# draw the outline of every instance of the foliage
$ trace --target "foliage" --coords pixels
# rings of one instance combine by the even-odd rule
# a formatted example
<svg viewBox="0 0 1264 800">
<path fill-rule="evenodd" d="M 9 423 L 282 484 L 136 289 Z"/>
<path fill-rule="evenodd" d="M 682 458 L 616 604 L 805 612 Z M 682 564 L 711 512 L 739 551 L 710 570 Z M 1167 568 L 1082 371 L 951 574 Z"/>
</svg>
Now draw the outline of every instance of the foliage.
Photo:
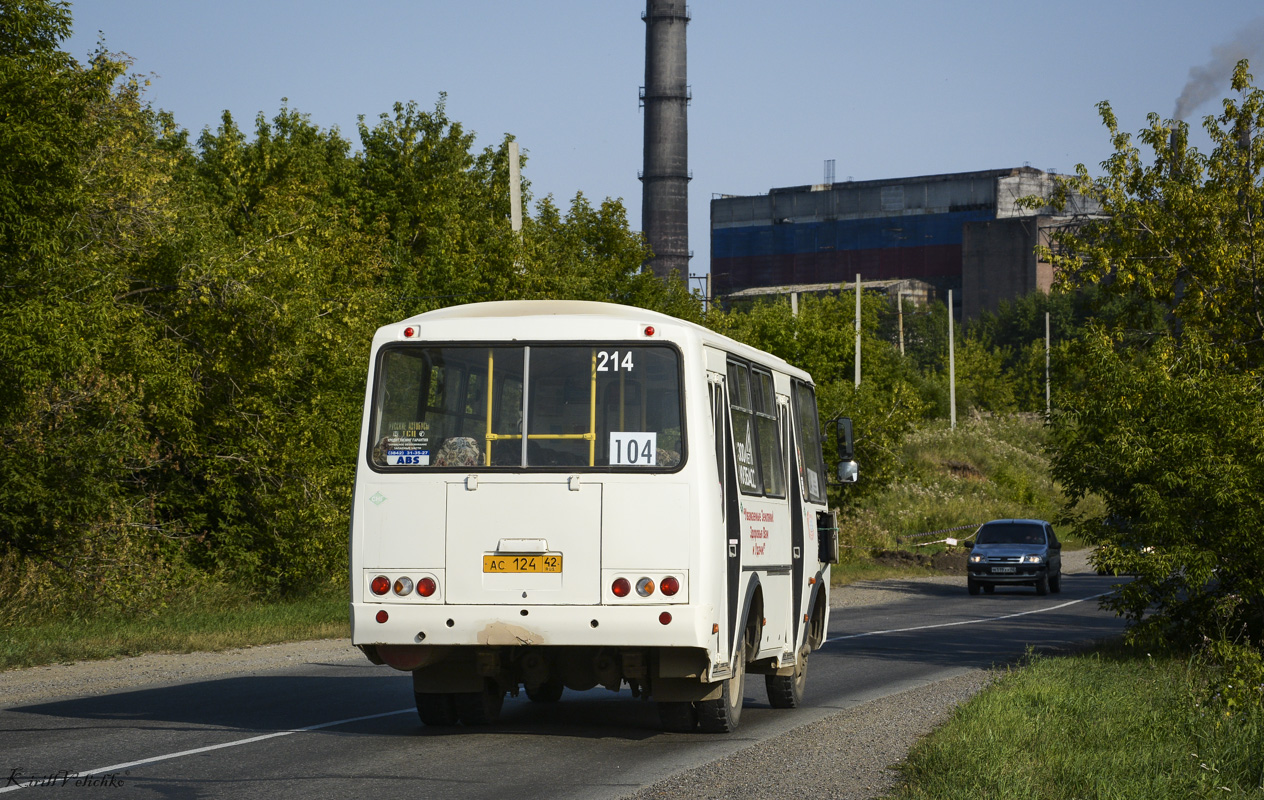
<svg viewBox="0 0 1264 800">
<path fill-rule="evenodd" d="M 1261 380 L 1264 363 L 1264 285 L 1258 268 L 1264 232 L 1260 222 L 1264 193 L 1260 178 L 1264 157 L 1264 92 L 1252 85 L 1245 61 L 1239 63 L 1231 84 L 1238 97 L 1224 100 L 1222 114 L 1203 122 L 1215 149 L 1205 156 L 1188 145 L 1185 123 L 1151 117 L 1138 139 L 1153 153 L 1150 164 L 1118 125 L 1108 104 L 1099 107 L 1116 149 L 1097 180 L 1082 167 L 1061 188 L 1096 198 L 1108 215 L 1060 232 L 1048 254 L 1060 271 L 1062 288 L 1094 286 L 1113 313 L 1072 349 L 1072 357 L 1084 372 L 1084 381 L 1060 397 L 1054 425 L 1054 472 L 1074 498 L 1096 493 L 1106 502 L 1103 512 L 1080 517 L 1077 528 L 1100 545 L 1101 566 L 1138 574 L 1110 603 L 1138 624 L 1133 633 L 1175 635 L 1190 643 L 1219 636 L 1218 626 L 1241 632 L 1257 647 L 1264 636 L 1264 547 L 1259 536 L 1264 515 L 1264 452 Z"/>
<path fill-rule="evenodd" d="M 894 798 L 986 797 L 991 798 L 1135 798 L 1139 800 L 1256 796 L 1263 788 L 1259 756 L 1264 743 L 1264 711 L 1258 708 L 1226 714 L 1222 705 L 1193 705 L 1188 700 L 1205 692 L 1207 669 L 1159 652 L 1110 650 L 1061 658 L 1033 657 L 1027 665 L 1006 672 L 996 683 L 957 709 L 945 725 L 920 742 L 900 768 L 902 780 Z"/>
<path fill-rule="evenodd" d="M 300 596 L 345 582 L 345 538 L 369 341 L 378 325 L 459 302 L 537 297 L 611 300 L 699 319 L 698 303 L 679 280 L 665 283 L 640 270 L 648 252 L 617 200 L 593 204 L 578 194 L 564 211 L 546 197 L 516 234 L 508 224 L 509 136 L 495 148 L 474 149 L 474 135 L 446 116 L 443 96 L 430 111 L 406 102 L 358 128 L 361 149 L 288 106 L 244 132 L 229 114 L 193 142 L 168 114 L 152 110 L 126 59 L 101 51 L 83 66 L 59 48 L 71 27 L 66 3 L 0 1 L 0 386 L 0 619 L 161 607 L 183 592 L 229 583 L 267 597 Z"/>
<path fill-rule="evenodd" d="M 899 445 L 896 477 L 887 485 L 872 491 L 859 503 L 849 508 L 841 522 L 840 535 L 852 554 L 859 555 L 870 549 L 896 547 L 909 542 L 899 537 L 975 525 L 990 519 L 1012 517 L 1055 519 L 1066 497 L 1050 476 L 1049 458 L 1045 450 L 1048 431 L 1041 416 L 1033 415 L 967 416 L 953 431 L 943 419 L 921 424 Z M 969 537 L 969 529 L 948 536 Z"/>
<path fill-rule="evenodd" d="M 856 459 L 862 466 L 862 481 L 841 491 L 842 502 L 851 503 L 891 481 L 898 465 L 898 446 L 925 408 L 916 387 L 916 375 L 891 345 L 876 336 L 878 311 L 885 305 L 885 298 L 862 296 L 861 386 L 855 387 L 855 294 L 843 293 L 837 296 L 803 296 L 797 316 L 791 313 L 787 300 L 759 303 L 744 311 L 712 311 L 705 322 L 714 330 L 767 351 L 811 373 L 816 384 L 828 466 L 837 461 L 831 421 L 843 416 L 852 417 L 856 433 Z"/>
</svg>

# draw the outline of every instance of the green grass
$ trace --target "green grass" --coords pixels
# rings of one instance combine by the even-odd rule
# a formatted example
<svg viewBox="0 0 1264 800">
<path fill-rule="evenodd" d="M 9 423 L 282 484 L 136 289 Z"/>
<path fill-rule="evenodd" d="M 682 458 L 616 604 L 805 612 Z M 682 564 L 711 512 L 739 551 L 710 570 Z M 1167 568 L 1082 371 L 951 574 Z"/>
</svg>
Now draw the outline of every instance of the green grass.
<svg viewBox="0 0 1264 800">
<path fill-rule="evenodd" d="M 911 535 L 977 524 L 996 518 L 1023 517 L 1056 520 L 1065 502 L 1065 495 L 1050 475 L 1049 461 L 1043 450 L 1046 434 L 1042 418 L 1034 414 L 964 420 L 952 431 L 946 422 L 931 423 L 911 434 L 902 446 L 900 476 L 892 485 L 866 498 L 858 508 L 847 509 L 840 523 L 840 538 L 844 547 L 844 561 L 864 557 L 866 549 L 906 547 L 912 541 L 931 541 L 937 537 L 910 540 Z M 965 530 L 945 535 L 965 538 L 973 531 Z"/>
<path fill-rule="evenodd" d="M 1116 648 L 1074 657 L 1034 657 L 1028 665 L 1006 672 L 997 683 L 955 711 L 951 720 L 917 745 L 901 768 L 902 784 L 892 797 L 904 800 L 931 798 L 1059 800 L 1098 798 L 1149 800 L 1225 797 L 1264 797 L 1264 710 L 1228 716 L 1222 708 L 1197 702 L 1206 692 L 1203 672 L 1182 660 Z"/>
<path fill-rule="evenodd" d="M 0 644 L 0 669 L 162 652 L 183 653 L 344 636 L 348 635 L 348 592 L 333 589 L 301 600 L 282 602 L 262 602 L 236 598 L 226 591 L 202 593 L 160 611 L 138 615 L 108 614 L 70 620 L 51 620 L 28 625 L 12 624 L 4 628 Z"/>
</svg>

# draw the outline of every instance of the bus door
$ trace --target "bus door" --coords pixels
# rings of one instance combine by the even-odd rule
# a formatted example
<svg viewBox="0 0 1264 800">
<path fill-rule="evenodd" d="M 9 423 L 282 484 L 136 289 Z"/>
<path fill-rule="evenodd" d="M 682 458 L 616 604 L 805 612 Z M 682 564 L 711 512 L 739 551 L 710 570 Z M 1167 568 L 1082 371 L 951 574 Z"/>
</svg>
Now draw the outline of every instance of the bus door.
<svg viewBox="0 0 1264 800">
<path fill-rule="evenodd" d="M 805 526 L 807 510 L 804 506 L 801 482 L 801 470 L 797 469 L 800 460 L 796 439 L 791 429 L 791 413 L 788 398 L 779 396 L 778 401 L 779 428 L 789 462 L 789 473 L 791 540 L 791 560 L 792 612 L 791 619 L 792 641 L 788 642 L 797 651 L 801 645 L 801 632 L 806 629 L 801 622 L 804 612 L 805 574 Z"/>
<path fill-rule="evenodd" d="M 720 542 L 725 566 L 724 575 L 725 588 L 724 597 L 726 612 L 720 636 L 720 647 L 729 657 L 734 653 L 736 628 L 741 623 L 736 619 L 740 611 L 742 566 L 741 525 L 734 449 L 731 445 L 732 433 L 725 375 L 708 371 L 708 377 L 718 478 L 721 485 L 721 509 L 724 532 Z"/>
<path fill-rule="evenodd" d="M 762 651 L 788 646 L 787 635 L 791 612 L 791 560 L 790 523 L 788 511 L 785 451 L 780 433 L 773 375 L 770 371 L 759 366 L 731 360 L 728 365 L 729 407 L 740 505 L 739 538 L 743 573 L 754 573 L 753 579 L 759 582 L 763 601 L 763 618 L 773 623 L 763 627 L 758 649 Z"/>
</svg>

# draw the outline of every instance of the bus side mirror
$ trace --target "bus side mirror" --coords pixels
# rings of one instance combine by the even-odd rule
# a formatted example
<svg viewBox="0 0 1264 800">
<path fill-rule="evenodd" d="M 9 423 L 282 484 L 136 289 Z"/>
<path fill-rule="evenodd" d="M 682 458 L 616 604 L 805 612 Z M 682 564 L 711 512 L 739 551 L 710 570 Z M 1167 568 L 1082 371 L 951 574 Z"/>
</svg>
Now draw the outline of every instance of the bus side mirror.
<svg viewBox="0 0 1264 800">
<path fill-rule="evenodd" d="M 838 457 L 841 461 L 851 461 L 854 457 L 854 450 L 852 420 L 849 418 L 841 418 L 836 421 L 836 442 Z"/>
<path fill-rule="evenodd" d="M 853 460 L 839 462 L 838 467 L 838 483 L 855 483 L 858 479 L 858 464 Z"/>
<path fill-rule="evenodd" d="M 839 459 L 837 473 L 839 483 L 855 483 L 858 479 L 858 465 L 854 459 L 854 446 L 852 420 L 848 418 L 841 418 L 836 421 L 836 446 Z"/>
</svg>

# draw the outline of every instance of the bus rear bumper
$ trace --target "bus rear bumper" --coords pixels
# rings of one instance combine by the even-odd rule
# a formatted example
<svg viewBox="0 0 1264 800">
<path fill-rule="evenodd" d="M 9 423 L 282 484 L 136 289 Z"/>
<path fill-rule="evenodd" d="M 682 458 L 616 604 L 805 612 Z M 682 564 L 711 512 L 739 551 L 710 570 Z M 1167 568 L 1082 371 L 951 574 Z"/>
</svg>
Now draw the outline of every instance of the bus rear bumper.
<svg viewBox="0 0 1264 800">
<path fill-rule="evenodd" d="M 355 603 L 351 604 L 352 644 L 360 645 L 553 646 L 642 647 L 696 647 L 714 650 L 720 637 L 712 631 L 718 620 L 707 610 L 690 605 L 596 606 L 533 606 L 509 607 L 438 605 L 416 606 Z M 387 619 L 379 621 L 378 615 L 385 610 Z"/>
</svg>

